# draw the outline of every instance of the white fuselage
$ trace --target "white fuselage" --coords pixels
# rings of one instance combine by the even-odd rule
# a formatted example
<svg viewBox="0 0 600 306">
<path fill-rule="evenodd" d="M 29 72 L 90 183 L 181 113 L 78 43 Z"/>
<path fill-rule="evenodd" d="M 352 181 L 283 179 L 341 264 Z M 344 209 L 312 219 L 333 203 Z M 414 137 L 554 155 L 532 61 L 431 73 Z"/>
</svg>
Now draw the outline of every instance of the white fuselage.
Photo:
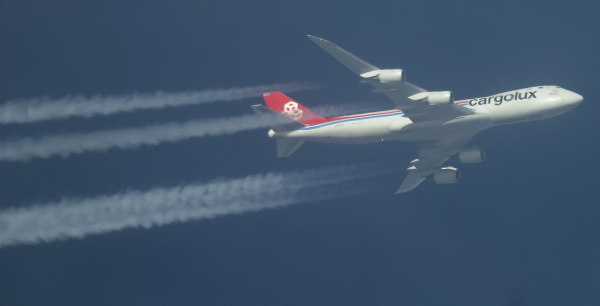
<svg viewBox="0 0 600 306">
<path fill-rule="evenodd" d="M 269 136 L 276 138 L 297 138 L 310 141 L 353 144 L 378 142 L 390 140 L 413 141 L 422 141 L 438 139 L 447 134 L 453 134 L 460 131 L 470 130 L 477 132 L 494 126 L 546 119 L 562 114 L 576 107 L 583 99 L 580 95 L 556 86 L 536 86 L 502 93 L 490 96 L 472 99 L 456 101 L 453 103 L 475 111 L 472 115 L 462 116 L 449 121 L 430 121 L 413 123 L 401 110 L 394 110 L 333 118 L 329 119 L 325 122 L 308 126 L 302 129 L 289 132 L 277 133 L 270 131 Z"/>
</svg>

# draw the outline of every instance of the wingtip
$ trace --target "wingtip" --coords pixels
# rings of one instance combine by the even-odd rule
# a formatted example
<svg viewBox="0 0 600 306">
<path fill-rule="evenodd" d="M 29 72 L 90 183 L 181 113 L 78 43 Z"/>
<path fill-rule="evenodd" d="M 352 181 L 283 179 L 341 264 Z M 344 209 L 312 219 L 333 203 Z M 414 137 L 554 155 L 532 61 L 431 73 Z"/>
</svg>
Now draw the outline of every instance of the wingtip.
<svg viewBox="0 0 600 306">
<path fill-rule="evenodd" d="M 399 189 L 395 191 L 394 194 L 399 194 L 407 192 L 411 190 L 412 189 L 406 190 L 404 189 L 406 188 L 399 187 L 401 188 L 397 188 Z"/>
<path fill-rule="evenodd" d="M 408 192 L 414 190 L 416 186 L 406 186 L 403 184 L 398 188 L 394 194 L 399 194 Z"/>
<path fill-rule="evenodd" d="M 308 38 L 314 41 L 323 41 L 328 42 L 327 40 L 311 35 L 307 35 Z"/>
</svg>

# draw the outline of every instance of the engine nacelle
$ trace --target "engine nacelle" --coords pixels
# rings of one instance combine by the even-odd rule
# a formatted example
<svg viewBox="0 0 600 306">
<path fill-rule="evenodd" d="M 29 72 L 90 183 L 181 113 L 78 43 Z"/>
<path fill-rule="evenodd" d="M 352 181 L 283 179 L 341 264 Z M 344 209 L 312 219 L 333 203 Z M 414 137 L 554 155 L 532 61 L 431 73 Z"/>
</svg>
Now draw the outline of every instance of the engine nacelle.
<svg viewBox="0 0 600 306">
<path fill-rule="evenodd" d="M 453 167 L 444 167 L 436 171 L 433 175 L 433 179 L 436 184 L 451 184 L 456 183 L 458 182 L 460 178 L 459 174 L 458 169 L 457 169 Z"/>
<path fill-rule="evenodd" d="M 379 74 L 377 78 L 382 82 L 386 83 L 388 82 L 392 82 L 403 81 L 404 79 L 404 75 L 403 70 L 399 69 L 387 69 L 389 70 L 384 70 Z"/>
<path fill-rule="evenodd" d="M 484 161 L 485 157 L 484 151 L 478 147 L 472 147 L 470 148 L 465 148 L 460 151 L 457 156 L 460 162 L 463 163 L 478 163 Z"/>
<path fill-rule="evenodd" d="M 435 105 L 448 104 L 453 103 L 453 95 L 451 91 L 443 91 L 441 92 L 423 92 L 407 97 L 411 100 L 427 102 L 431 105 Z"/>
<path fill-rule="evenodd" d="M 427 101 L 432 105 L 446 104 L 453 103 L 453 95 L 451 91 L 444 91 L 442 92 L 436 92 L 430 93 L 432 94 L 427 97 Z"/>
<path fill-rule="evenodd" d="M 376 70 L 361 74 L 361 77 L 368 79 L 376 79 L 383 83 L 405 81 L 405 76 L 402 69 L 386 69 L 384 70 Z"/>
</svg>

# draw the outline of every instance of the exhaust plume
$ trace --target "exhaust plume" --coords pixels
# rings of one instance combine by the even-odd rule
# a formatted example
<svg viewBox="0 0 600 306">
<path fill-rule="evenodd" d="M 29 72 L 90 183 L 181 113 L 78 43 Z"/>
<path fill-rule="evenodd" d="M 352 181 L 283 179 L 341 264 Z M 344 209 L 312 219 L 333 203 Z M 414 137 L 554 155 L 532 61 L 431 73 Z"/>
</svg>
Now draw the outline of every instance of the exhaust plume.
<svg viewBox="0 0 600 306">
<path fill-rule="evenodd" d="M 103 116 L 123 112 L 128 112 L 145 109 L 156 109 L 222 101 L 230 101 L 262 96 L 262 93 L 274 91 L 293 92 L 318 88 L 318 86 L 294 83 L 280 84 L 260 86 L 183 92 L 179 93 L 168 93 L 160 91 L 152 94 L 135 94 L 115 96 L 104 96 L 98 95 L 88 98 L 80 95 L 68 96 L 58 99 L 53 99 L 45 97 L 30 99 L 21 99 L 11 100 L 0 106 L 0 124 L 31 123 L 48 120 L 64 119 L 70 117 L 82 117 Z"/>
<path fill-rule="evenodd" d="M 88 151 L 105 151 L 112 148 L 131 149 L 144 145 L 156 145 L 166 142 L 172 143 L 190 138 L 231 134 L 246 130 L 268 127 L 276 123 L 283 123 L 286 118 L 278 118 L 274 116 L 253 114 L 235 117 L 188 121 L 184 123 L 171 123 L 154 125 L 138 128 L 119 129 L 93 132 L 89 133 L 79 133 L 49 136 L 38 138 L 24 138 L 0 143 L 0 161 L 26 161 L 32 158 L 47 158 L 58 155 L 65 158 L 72 154 L 82 153 Z"/>
<path fill-rule="evenodd" d="M 270 173 L 229 180 L 216 180 L 205 184 L 199 183 L 167 188 L 154 188 L 147 191 L 127 191 L 116 194 L 81 199 L 65 198 L 57 202 L 35 205 L 23 208 L 11 208 L 0 212 L 0 247 L 10 245 L 49 242 L 71 238 L 82 238 L 92 234 L 106 233 L 131 228 L 150 228 L 177 222 L 183 222 L 232 214 L 239 214 L 312 201 L 348 196 L 374 190 L 376 188 L 365 185 L 343 186 L 357 180 L 392 172 L 382 165 L 366 164 L 361 165 L 338 167 L 283 173 Z"/>
<path fill-rule="evenodd" d="M 191 138 L 231 134 L 247 130 L 272 127 L 273 125 L 286 123 L 290 120 L 286 117 L 266 114 L 252 114 L 235 117 L 197 120 L 180 123 L 171 123 L 154 125 L 138 128 L 117 129 L 87 133 L 78 133 L 48 136 L 37 138 L 28 137 L 16 140 L 0 142 L 0 161 L 27 161 L 33 158 L 47 158 L 55 156 L 67 157 L 73 154 L 79 154 L 84 152 L 105 151 L 112 148 L 127 149 L 133 149 L 143 145 L 156 145 L 166 142 L 172 143 Z M 351 105 L 328 106 L 324 113 L 333 113 L 356 107 Z"/>
</svg>

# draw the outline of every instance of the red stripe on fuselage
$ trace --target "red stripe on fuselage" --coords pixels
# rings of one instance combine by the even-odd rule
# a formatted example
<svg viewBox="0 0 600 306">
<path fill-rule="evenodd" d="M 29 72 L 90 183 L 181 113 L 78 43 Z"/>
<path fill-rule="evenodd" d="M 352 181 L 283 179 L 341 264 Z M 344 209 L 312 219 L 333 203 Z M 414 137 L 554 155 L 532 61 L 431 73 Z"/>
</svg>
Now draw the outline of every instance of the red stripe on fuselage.
<svg viewBox="0 0 600 306">
<path fill-rule="evenodd" d="M 305 124 L 312 126 L 338 121 L 350 119 L 360 118 L 373 116 L 377 116 L 396 113 L 402 113 L 402 111 L 400 110 L 395 110 L 393 111 L 388 111 L 373 113 L 362 114 L 347 116 L 338 117 L 322 119 L 316 119 L 308 121 L 302 122 Z"/>
</svg>

